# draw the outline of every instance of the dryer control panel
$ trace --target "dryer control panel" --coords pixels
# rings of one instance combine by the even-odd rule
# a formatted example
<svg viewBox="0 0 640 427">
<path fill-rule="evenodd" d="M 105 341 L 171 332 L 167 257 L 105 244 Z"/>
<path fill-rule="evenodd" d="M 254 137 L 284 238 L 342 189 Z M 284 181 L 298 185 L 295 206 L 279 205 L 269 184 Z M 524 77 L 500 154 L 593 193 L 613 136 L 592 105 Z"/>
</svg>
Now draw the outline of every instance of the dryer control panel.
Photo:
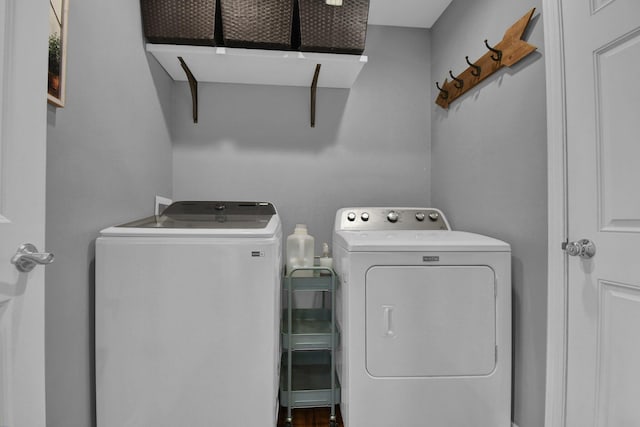
<svg viewBox="0 0 640 427">
<path fill-rule="evenodd" d="M 444 230 L 450 230 L 448 221 L 440 210 L 432 208 L 415 208 L 363 207 L 342 208 L 337 212 L 335 230 Z"/>
</svg>

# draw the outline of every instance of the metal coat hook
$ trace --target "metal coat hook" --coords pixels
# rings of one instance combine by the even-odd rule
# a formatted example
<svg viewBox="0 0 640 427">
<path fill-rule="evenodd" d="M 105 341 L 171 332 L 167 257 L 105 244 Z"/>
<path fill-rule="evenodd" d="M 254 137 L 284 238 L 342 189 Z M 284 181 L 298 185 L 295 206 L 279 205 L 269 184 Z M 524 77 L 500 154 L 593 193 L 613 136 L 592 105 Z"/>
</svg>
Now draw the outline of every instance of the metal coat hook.
<svg viewBox="0 0 640 427">
<path fill-rule="evenodd" d="M 496 54 L 497 55 L 491 55 L 491 59 L 492 59 L 497 62 L 501 61 L 502 57 L 502 51 L 489 46 L 488 41 L 486 38 L 484 42 L 488 49 Z"/>
<path fill-rule="evenodd" d="M 477 65 L 470 62 L 468 56 L 465 57 L 467 63 L 471 66 L 474 70 L 471 71 L 471 74 L 476 77 L 479 77 L 481 73 L 481 67 Z"/>
<path fill-rule="evenodd" d="M 449 74 L 454 81 L 455 81 L 454 86 L 459 89 L 462 89 L 464 85 L 464 80 L 458 78 L 453 75 L 451 70 L 449 70 Z"/>
<path fill-rule="evenodd" d="M 440 97 L 443 99 L 447 99 L 449 95 L 448 91 L 445 90 L 439 86 L 439 82 L 436 82 L 436 86 L 440 91 L 441 92 Z"/>
</svg>

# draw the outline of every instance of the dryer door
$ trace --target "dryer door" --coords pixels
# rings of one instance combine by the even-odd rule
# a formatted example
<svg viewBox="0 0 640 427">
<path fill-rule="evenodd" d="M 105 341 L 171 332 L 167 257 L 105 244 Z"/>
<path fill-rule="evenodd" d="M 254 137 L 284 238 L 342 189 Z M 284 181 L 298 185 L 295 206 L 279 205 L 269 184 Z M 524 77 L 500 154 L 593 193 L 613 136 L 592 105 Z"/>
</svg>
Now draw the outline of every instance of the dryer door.
<svg viewBox="0 0 640 427">
<path fill-rule="evenodd" d="M 375 377 L 430 377 L 453 376 L 484 376 L 492 373 L 496 363 L 496 297 L 494 272 L 489 266 L 374 266 L 366 273 L 366 365 L 368 373 Z"/>
</svg>

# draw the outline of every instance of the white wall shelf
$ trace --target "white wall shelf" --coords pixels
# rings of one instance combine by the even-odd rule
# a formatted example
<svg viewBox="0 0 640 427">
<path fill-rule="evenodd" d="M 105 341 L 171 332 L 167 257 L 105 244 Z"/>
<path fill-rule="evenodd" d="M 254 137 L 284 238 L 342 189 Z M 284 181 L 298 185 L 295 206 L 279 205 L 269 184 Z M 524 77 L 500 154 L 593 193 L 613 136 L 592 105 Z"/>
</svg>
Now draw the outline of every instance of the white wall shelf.
<svg viewBox="0 0 640 427">
<path fill-rule="evenodd" d="M 322 65 L 317 78 L 317 87 L 340 88 L 352 88 L 361 70 L 368 60 L 367 56 L 290 51 L 264 50 L 198 46 L 147 44 L 145 49 L 152 54 L 175 81 L 190 81 L 178 58 L 182 58 L 196 82 L 210 82 L 311 87 L 313 99 L 315 90 L 314 75 L 318 64 Z M 197 122 L 197 84 L 191 81 L 192 94 L 194 98 L 194 122 Z M 312 127 L 314 124 L 314 103 L 312 98 Z"/>
<path fill-rule="evenodd" d="M 367 56 L 308 52 L 286 51 L 197 46 L 147 44 L 147 50 L 155 57 L 175 81 L 187 81 L 186 76 L 177 58 L 182 57 L 198 81 L 205 82 L 239 83 L 269 85 L 296 86 L 310 87 L 316 64 L 321 63 L 322 67 L 318 82 L 318 87 L 349 88 L 353 85 L 359 73 L 368 60 Z"/>
</svg>

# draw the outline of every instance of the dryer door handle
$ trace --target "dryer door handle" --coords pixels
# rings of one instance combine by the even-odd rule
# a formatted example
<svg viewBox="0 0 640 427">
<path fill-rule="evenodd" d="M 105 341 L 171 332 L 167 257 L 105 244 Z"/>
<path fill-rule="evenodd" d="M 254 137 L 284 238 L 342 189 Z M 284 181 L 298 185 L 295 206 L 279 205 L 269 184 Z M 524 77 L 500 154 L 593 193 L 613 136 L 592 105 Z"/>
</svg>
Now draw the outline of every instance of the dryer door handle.
<svg viewBox="0 0 640 427">
<path fill-rule="evenodd" d="M 388 337 L 395 337 L 395 332 L 393 326 L 393 316 L 392 314 L 394 310 L 394 306 L 390 305 L 382 305 L 383 313 L 383 336 Z"/>
</svg>

